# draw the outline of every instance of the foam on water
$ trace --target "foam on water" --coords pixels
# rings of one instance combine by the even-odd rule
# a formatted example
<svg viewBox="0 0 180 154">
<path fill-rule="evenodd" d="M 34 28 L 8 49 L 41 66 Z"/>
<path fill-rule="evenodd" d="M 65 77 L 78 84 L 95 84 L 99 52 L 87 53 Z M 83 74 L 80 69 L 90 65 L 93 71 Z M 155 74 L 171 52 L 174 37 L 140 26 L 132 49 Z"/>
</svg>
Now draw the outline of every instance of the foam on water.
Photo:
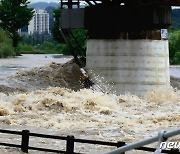
<svg viewBox="0 0 180 154">
<path fill-rule="evenodd" d="M 129 141 L 141 139 L 155 131 L 172 127 L 180 127 L 180 91 L 171 88 L 154 90 L 148 94 L 143 98 L 139 98 L 138 96 L 128 95 L 122 95 L 118 96 L 114 94 L 110 94 L 94 91 L 90 89 L 82 89 L 78 91 L 75 91 L 64 88 L 55 87 L 51 87 L 45 90 L 40 90 L 19 94 L 15 94 L 7 95 L 0 93 L 0 122 L 6 123 L 12 125 L 23 125 L 39 127 L 62 129 L 77 129 L 83 131 L 89 128 L 98 128 L 99 130 L 103 128 L 119 128 L 118 130 L 121 135 L 121 139 L 125 141 Z M 113 134 L 107 134 L 117 139 L 120 136 L 117 136 Z"/>
<path fill-rule="evenodd" d="M 95 84 L 92 89 L 81 89 L 83 86 L 83 75 L 77 64 L 75 64 L 73 60 L 63 64 L 53 62 L 47 65 L 29 70 L 18 72 L 14 75 L 4 79 L 6 84 L 2 80 L 0 87 L 0 100 L 0 124 L 9 130 L 9 125 L 16 129 L 31 129 L 33 127 L 34 132 L 40 132 L 43 130 L 49 130 L 51 135 L 56 130 L 58 136 L 60 132 L 64 135 L 74 135 L 81 138 L 110 141 L 120 141 L 130 142 L 147 138 L 163 129 L 180 127 L 180 91 L 172 88 L 157 89 L 148 93 L 144 98 L 140 98 L 134 95 L 116 95 L 111 91 L 113 85 L 112 83 L 108 84 L 103 77 L 93 75 L 94 77 Z M 179 79 L 173 78 L 174 87 L 179 87 Z M 178 136 L 170 140 L 180 141 L 180 137 Z M 90 151 L 95 149 L 95 146 L 86 148 Z M 1 137 L 3 143 L 7 137 Z M 57 149 L 59 149 L 60 143 L 57 143 Z M 80 151 L 82 150 L 85 148 L 81 146 Z M 92 75 L 91 71 L 87 72 Z M 27 63 L 27 59 L 23 62 Z"/>
</svg>

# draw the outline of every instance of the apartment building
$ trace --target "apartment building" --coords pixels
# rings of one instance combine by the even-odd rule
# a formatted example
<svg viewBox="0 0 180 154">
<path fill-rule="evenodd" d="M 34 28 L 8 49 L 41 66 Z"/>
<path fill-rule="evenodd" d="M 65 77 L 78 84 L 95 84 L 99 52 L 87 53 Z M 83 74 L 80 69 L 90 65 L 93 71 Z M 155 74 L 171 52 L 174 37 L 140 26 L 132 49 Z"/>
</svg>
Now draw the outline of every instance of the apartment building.
<svg viewBox="0 0 180 154">
<path fill-rule="evenodd" d="M 42 10 L 38 9 L 40 10 L 35 10 L 34 15 L 30 22 L 29 21 L 29 25 L 24 27 L 24 28 L 21 29 L 20 34 L 23 35 L 41 34 L 45 33 L 48 34 L 49 34 L 49 13 L 48 13 L 44 10 Z"/>
<path fill-rule="evenodd" d="M 39 33 L 39 34 L 44 33 L 49 33 L 49 15 L 46 11 L 42 10 L 36 10 L 32 19 L 29 24 L 28 29 L 28 34 Z"/>
</svg>

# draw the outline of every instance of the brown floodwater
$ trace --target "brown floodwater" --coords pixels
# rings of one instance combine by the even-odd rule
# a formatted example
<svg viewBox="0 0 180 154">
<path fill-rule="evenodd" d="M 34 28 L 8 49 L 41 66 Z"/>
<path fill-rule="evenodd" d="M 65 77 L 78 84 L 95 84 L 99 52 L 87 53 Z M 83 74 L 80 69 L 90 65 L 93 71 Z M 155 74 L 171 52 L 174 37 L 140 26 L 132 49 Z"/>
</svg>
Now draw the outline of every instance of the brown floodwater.
<svg viewBox="0 0 180 154">
<path fill-rule="evenodd" d="M 71 59 L 72 59 L 72 56 L 67 56 L 52 54 L 22 54 L 22 56 L 17 56 L 16 58 L 12 58 L 0 59 L 0 70 L 1 78 L 4 77 L 11 75 L 15 73 L 20 70 L 27 70 L 35 67 L 39 67 L 43 66 L 52 62 L 61 63 L 61 64 L 66 62 Z"/>
<path fill-rule="evenodd" d="M 0 128 L 16 130 L 28 129 L 32 132 L 36 132 L 66 136 L 69 135 L 73 135 L 77 138 L 101 140 L 115 142 L 120 141 L 124 141 L 128 143 L 144 139 L 156 134 L 163 129 L 168 129 L 180 127 L 180 91 L 171 87 L 167 87 L 163 89 L 155 89 L 142 98 L 134 95 L 117 95 L 109 93 L 105 93 L 91 89 L 72 90 L 70 87 L 75 86 L 72 80 L 76 81 L 74 77 L 70 76 L 71 72 L 77 72 L 77 66 L 72 63 L 63 64 L 71 59 L 73 57 L 67 57 L 53 58 L 52 56 L 44 55 L 22 55 L 19 65 L 16 59 L 10 59 L 2 60 L 0 66 L 19 66 L 20 72 L 16 73 L 16 70 L 10 71 L 10 74 L 4 72 L 5 75 L 1 75 L 2 83 L 6 82 L 8 86 L 10 78 L 14 81 L 18 80 L 19 86 L 26 88 L 27 91 L 20 91 L 13 93 L 0 93 Z M 55 140 L 49 141 L 51 140 L 33 139 L 30 140 L 30 145 L 63 150 L 65 143 Z M 76 147 L 76 152 L 95 153 L 103 153 L 111 149 L 108 147 L 77 144 Z M 1 134 L 0 138 L 0 142 L 9 142 L 20 143 L 20 139 L 16 136 L 12 136 Z M 43 85 L 46 83 L 58 78 L 58 75 L 61 80 L 57 80 L 64 83 L 57 86 L 53 83 L 39 90 L 37 85 Z M 16 149 L 0 147 L 0 153 L 22 153 L 20 150 Z M 180 141 L 180 134 L 170 140 L 176 141 Z M 35 85 L 33 78 L 42 79 L 42 82 L 37 81 Z M 142 152 L 132 151 L 128 154 L 139 154 Z M 51 74 L 43 78 L 44 74 Z M 30 151 L 30 153 L 39 153 L 35 151 Z M 38 58 L 37 62 L 32 60 Z M 58 74 L 52 73 L 56 70 Z M 71 80 L 64 80 L 69 77 Z M 28 56 L 33 58 L 28 60 Z M 26 60 L 22 60 L 24 56 Z M 11 82 L 16 83 L 16 87 L 18 82 Z M 63 88 L 68 86 L 70 88 Z M 29 86 L 31 89 L 27 90 Z M 33 67 L 39 67 L 34 69 Z M 52 80 L 49 79 L 50 76 Z"/>
</svg>

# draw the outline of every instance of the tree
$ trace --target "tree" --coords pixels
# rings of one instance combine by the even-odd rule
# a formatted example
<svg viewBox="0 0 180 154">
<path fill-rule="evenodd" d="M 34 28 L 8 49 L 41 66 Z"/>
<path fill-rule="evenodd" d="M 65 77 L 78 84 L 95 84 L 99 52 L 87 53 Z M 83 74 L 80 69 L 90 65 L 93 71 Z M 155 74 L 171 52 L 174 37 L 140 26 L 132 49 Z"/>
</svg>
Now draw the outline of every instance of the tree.
<svg viewBox="0 0 180 154">
<path fill-rule="evenodd" d="M 48 14 L 49 12 L 49 28 L 51 32 L 53 28 L 53 26 L 54 19 L 53 12 L 55 9 L 55 7 L 49 6 L 50 7 L 46 7 L 45 12 L 46 10 Z"/>
<path fill-rule="evenodd" d="M 19 54 L 17 50 L 16 51 L 19 40 L 20 42 L 20 37 L 18 33 L 18 30 L 26 25 L 30 24 L 29 23 L 29 22 L 33 16 L 34 11 L 33 10 L 32 8 L 28 8 L 28 4 L 31 3 L 27 0 L 1 0 L 0 7 L 0 26 L 1 28 L 8 32 L 8 36 L 13 40 L 13 46 L 17 56 Z"/>
<path fill-rule="evenodd" d="M 180 30 L 176 30 L 178 31 L 175 31 L 169 34 L 170 35 L 169 38 L 169 48 L 170 52 L 169 50 L 170 63 L 173 64 L 180 64 Z"/>
<path fill-rule="evenodd" d="M 60 18 L 61 10 L 60 6 L 59 8 L 55 9 L 54 12 L 54 20 L 55 18 L 54 22 L 52 32 L 54 40 L 55 40 L 60 43 L 64 43 L 64 41 L 59 30 L 60 27 L 59 26 L 60 22 L 59 24 L 60 19 L 59 21 Z"/>
</svg>

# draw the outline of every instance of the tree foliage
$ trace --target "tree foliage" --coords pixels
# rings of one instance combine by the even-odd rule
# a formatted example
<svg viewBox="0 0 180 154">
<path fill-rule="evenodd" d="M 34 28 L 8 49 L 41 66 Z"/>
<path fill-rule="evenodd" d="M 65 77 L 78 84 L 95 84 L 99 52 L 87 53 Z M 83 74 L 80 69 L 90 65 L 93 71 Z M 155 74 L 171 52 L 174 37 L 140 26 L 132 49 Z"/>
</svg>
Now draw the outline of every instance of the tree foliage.
<svg viewBox="0 0 180 154">
<path fill-rule="evenodd" d="M 18 32 L 18 30 L 24 26 L 29 24 L 29 22 L 31 19 L 33 15 L 33 9 L 29 8 L 28 9 L 28 4 L 29 4 L 28 0 L 1 0 L 0 7 L 0 27 L 2 27 L 5 31 L 9 32 L 9 36 L 13 41 L 13 46 L 16 50 L 16 48 L 20 39 Z"/>
<path fill-rule="evenodd" d="M 64 43 L 64 41 L 59 30 L 60 27 L 59 26 L 60 22 L 59 24 L 60 18 L 61 8 L 60 7 L 54 10 L 54 23 L 52 31 L 53 36 L 54 40 L 55 40 L 60 43 Z"/>
<path fill-rule="evenodd" d="M 50 6 L 48 7 L 47 7 L 44 9 L 48 12 L 46 13 L 49 13 L 49 28 L 51 32 L 53 28 L 53 23 L 54 19 L 53 12 L 55 9 L 54 7 Z"/>
<path fill-rule="evenodd" d="M 180 64 L 180 30 L 176 30 L 178 31 L 171 32 L 169 35 L 169 47 L 170 53 L 169 51 L 170 60 L 170 64 Z"/>
</svg>

